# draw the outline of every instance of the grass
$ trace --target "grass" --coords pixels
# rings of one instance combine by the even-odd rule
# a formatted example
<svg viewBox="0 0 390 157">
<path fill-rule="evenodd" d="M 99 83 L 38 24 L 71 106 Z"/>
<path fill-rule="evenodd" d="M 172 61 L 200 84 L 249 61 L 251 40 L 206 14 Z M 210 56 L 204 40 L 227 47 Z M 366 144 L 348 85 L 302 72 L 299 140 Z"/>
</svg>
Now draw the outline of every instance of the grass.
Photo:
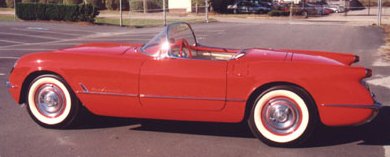
<svg viewBox="0 0 390 157">
<path fill-rule="evenodd" d="M 131 19 L 123 19 L 123 24 L 124 26 L 135 27 L 145 27 L 162 26 L 164 22 L 163 19 L 146 19 L 135 18 Z M 115 25 L 119 25 L 119 19 L 117 18 L 98 17 L 97 19 L 96 17 L 96 23 L 99 24 Z M 201 23 L 205 22 L 205 20 L 200 18 L 184 18 L 182 19 L 167 19 L 167 23 L 177 22 L 182 21 L 180 22 L 197 23 Z M 209 19 L 210 22 L 214 22 L 217 20 L 213 19 Z"/>
<path fill-rule="evenodd" d="M 14 9 L 12 8 L 0 8 L 0 11 L 14 11 Z"/>
<path fill-rule="evenodd" d="M 385 45 L 382 46 L 379 50 L 382 56 L 385 61 L 390 61 L 390 25 L 383 25 L 383 27 L 385 34 Z"/>
<path fill-rule="evenodd" d="M 14 21 L 14 15 L 12 15 L 0 14 L 0 21 Z"/>
</svg>

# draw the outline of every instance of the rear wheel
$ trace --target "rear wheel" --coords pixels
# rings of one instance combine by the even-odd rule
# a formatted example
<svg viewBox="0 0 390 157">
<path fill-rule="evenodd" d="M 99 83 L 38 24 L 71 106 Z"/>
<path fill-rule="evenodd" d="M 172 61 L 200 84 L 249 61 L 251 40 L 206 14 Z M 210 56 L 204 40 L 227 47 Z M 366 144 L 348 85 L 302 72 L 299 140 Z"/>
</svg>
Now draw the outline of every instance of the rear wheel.
<svg viewBox="0 0 390 157">
<path fill-rule="evenodd" d="M 253 105 L 250 117 L 248 121 L 250 127 L 255 136 L 264 142 L 269 145 L 286 147 L 297 146 L 301 144 L 310 136 L 314 129 L 318 119 L 316 107 L 310 96 L 303 90 L 294 86 L 276 86 L 267 90 L 260 94 Z"/>
<path fill-rule="evenodd" d="M 63 79 L 55 75 L 46 74 L 48 75 L 42 75 L 34 79 L 31 83 L 28 90 L 27 99 L 27 103 L 28 111 L 33 120 L 43 127 L 50 128 L 65 128 L 70 126 L 78 115 L 80 109 L 80 105 L 77 98 L 71 90 L 67 85 Z"/>
</svg>

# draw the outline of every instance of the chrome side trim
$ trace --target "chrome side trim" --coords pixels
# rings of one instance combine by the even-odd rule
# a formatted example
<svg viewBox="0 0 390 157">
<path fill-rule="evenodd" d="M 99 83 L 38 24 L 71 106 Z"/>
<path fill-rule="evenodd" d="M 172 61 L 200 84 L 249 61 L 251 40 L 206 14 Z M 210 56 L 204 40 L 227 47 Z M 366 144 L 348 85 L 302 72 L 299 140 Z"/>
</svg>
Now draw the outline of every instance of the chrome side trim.
<svg viewBox="0 0 390 157">
<path fill-rule="evenodd" d="M 81 87 L 84 93 L 85 92 L 89 92 L 88 88 L 84 85 L 84 84 L 80 83 L 79 84 Z"/>
<path fill-rule="evenodd" d="M 202 97 L 194 97 L 178 96 L 166 96 L 150 95 L 140 94 L 140 97 L 143 98 L 148 98 L 165 99 L 179 99 L 196 100 L 200 100 L 215 101 L 219 101 L 236 102 L 245 102 L 245 100 L 244 99 L 232 98 L 228 99 L 222 98 L 218 98 Z"/>
<path fill-rule="evenodd" d="M 246 100 L 245 99 L 233 98 L 229 98 L 225 100 L 228 102 L 246 102 Z"/>
<path fill-rule="evenodd" d="M 135 97 L 146 98 L 166 99 L 178 99 L 197 100 L 218 101 L 235 102 L 246 102 L 246 100 L 245 99 L 233 98 L 227 98 L 229 99 L 223 98 L 219 98 L 201 97 L 202 98 L 196 97 L 177 96 L 167 96 L 151 95 L 139 94 L 141 95 L 129 93 L 120 93 L 99 91 L 99 92 L 94 91 L 90 91 L 84 84 L 80 83 L 79 82 L 80 88 L 81 86 L 82 91 L 76 91 L 77 94 L 87 94 L 100 95 L 119 96 Z"/>
<path fill-rule="evenodd" d="M 99 92 L 93 91 L 89 91 L 89 90 L 84 84 L 80 82 L 79 84 L 82 89 L 82 91 L 78 91 L 75 93 L 82 94 L 86 94 L 101 95 L 117 96 L 125 96 L 132 97 L 136 97 L 139 95 L 137 94 L 122 93 L 108 92 L 101 91 Z"/>
<path fill-rule="evenodd" d="M 338 107 L 351 108 L 362 109 L 366 109 L 379 110 L 382 106 L 379 102 L 375 102 L 374 105 L 358 105 L 342 104 L 322 104 L 323 107 Z"/>
<path fill-rule="evenodd" d="M 136 97 L 139 95 L 137 94 L 126 94 L 122 93 L 106 92 L 100 92 L 84 91 L 79 91 L 75 93 L 82 94 L 86 94 L 97 95 L 101 95 L 116 96 L 123 96 L 132 97 Z"/>
</svg>

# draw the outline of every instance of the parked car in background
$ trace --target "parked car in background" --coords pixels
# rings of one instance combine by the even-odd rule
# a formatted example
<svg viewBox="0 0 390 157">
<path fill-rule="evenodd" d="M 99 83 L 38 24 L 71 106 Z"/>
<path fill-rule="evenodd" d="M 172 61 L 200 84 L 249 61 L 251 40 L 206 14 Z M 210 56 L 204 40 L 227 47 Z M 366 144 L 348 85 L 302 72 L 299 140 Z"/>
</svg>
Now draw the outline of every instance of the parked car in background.
<svg viewBox="0 0 390 157">
<path fill-rule="evenodd" d="M 272 4 L 266 2 L 256 1 L 238 1 L 232 5 L 228 5 L 227 9 L 234 13 L 234 14 L 245 13 L 266 13 L 272 10 Z"/>
<path fill-rule="evenodd" d="M 293 15 L 300 15 L 306 17 L 304 18 L 308 18 L 308 16 L 312 16 L 319 15 L 320 13 L 320 12 L 316 6 L 312 4 L 306 3 L 301 3 L 297 4 L 294 4 L 293 7 Z"/>
<path fill-rule="evenodd" d="M 326 4 L 328 5 L 324 5 L 324 9 L 325 8 L 332 10 L 333 13 L 340 13 L 345 12 L 345 7 L 337 4 Z"/>
<path fill-rule="evenodd" d="M 325 7 L 325 5 L 318 5 L 314 4 L 315 7 L 317 11 L 317 15 L 328 15 L 334 12 L 333 11 L 333 10 L 330 9 Z"/>
</svg>

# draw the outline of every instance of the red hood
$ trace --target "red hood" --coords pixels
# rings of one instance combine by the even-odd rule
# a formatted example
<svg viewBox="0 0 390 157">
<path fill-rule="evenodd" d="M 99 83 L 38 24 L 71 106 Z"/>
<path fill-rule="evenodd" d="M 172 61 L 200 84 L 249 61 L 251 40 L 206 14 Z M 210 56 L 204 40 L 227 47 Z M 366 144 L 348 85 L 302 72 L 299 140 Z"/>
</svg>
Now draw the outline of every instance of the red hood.
<svg viewBox="0 0 390 157">
<path fill-rule="evenodd" d="M 63 49 L 58 51 L 62 52 L 79 53 L 88 53 L 103 54 L 107 54 L 118 55 L 122 54 L 128 50 L 131 49 L 135 49 L 143 45 L 141 44 L 137 44 L 119 43 L 88 43 L 80 45 L 79 45 L 75 47 Z"/>
</svg>

